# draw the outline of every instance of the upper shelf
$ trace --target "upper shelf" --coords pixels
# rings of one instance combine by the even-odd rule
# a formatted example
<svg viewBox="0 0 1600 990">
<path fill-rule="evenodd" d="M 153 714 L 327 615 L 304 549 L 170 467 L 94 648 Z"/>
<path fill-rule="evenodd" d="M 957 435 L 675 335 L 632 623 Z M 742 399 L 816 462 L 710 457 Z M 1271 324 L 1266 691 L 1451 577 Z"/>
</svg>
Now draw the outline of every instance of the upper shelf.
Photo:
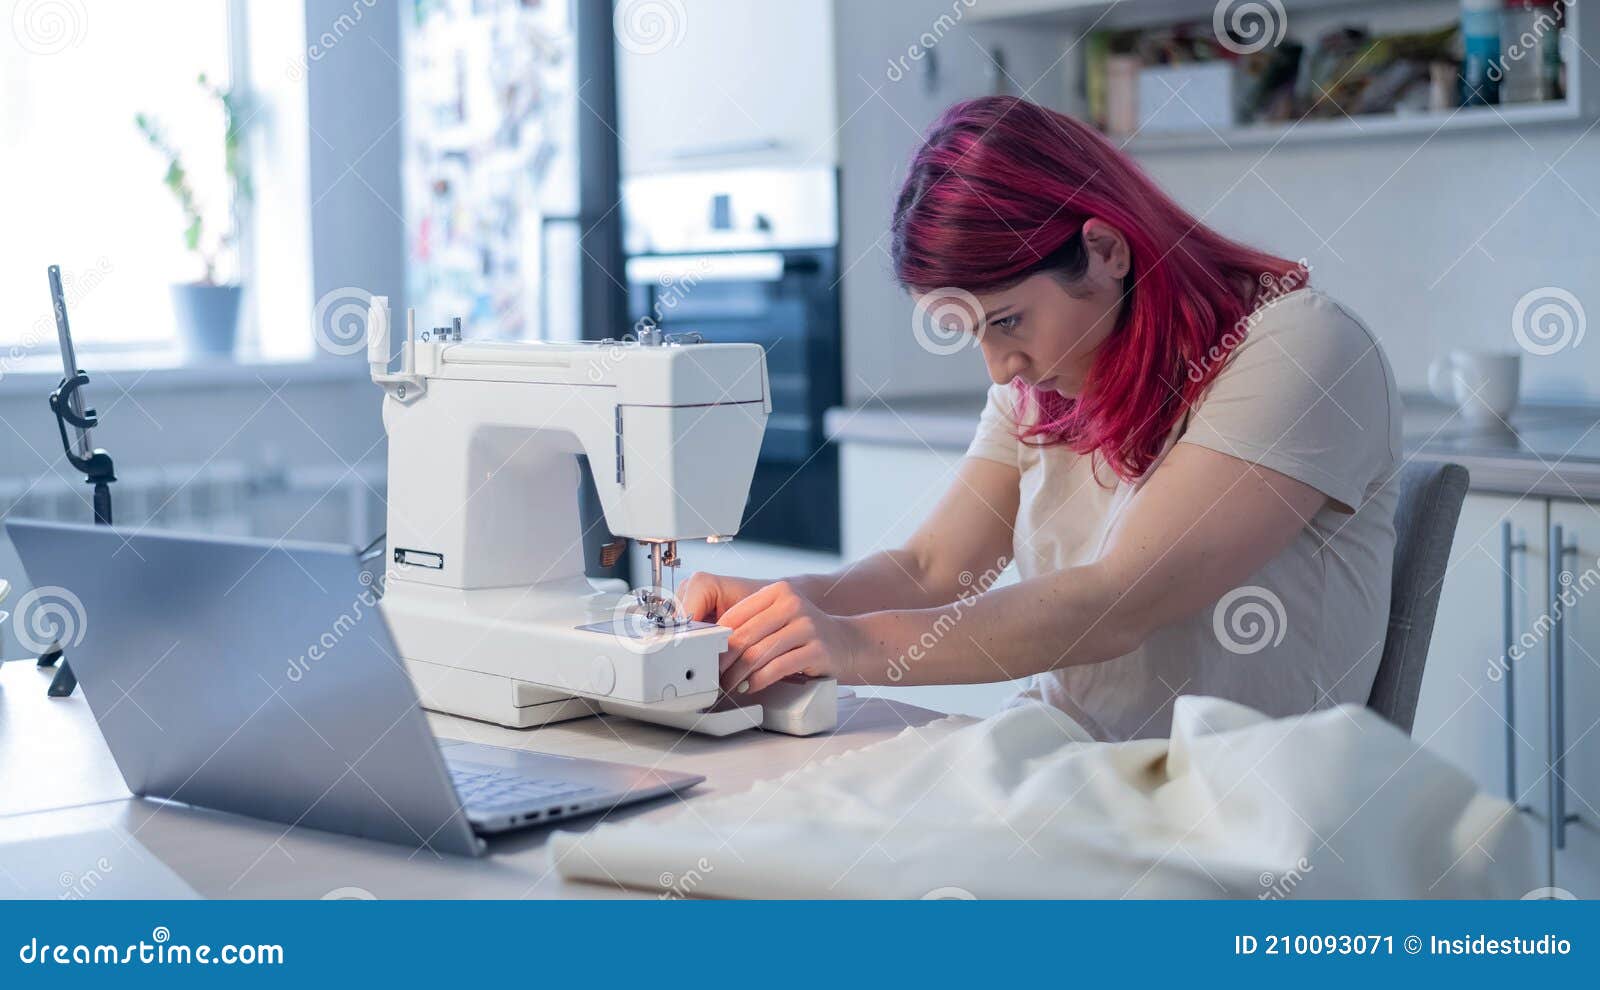
<svg viewBox="0 0 1600 990">
<path fill-rule="evenodd" d="M 1510 128 L 1577 121 L 1583 118 L 1578 105 L 1569 99 L 1542 103 L 1485 107 L 1461 107 L 1453 111 L 1403 114 L 1376 114 L 1245 126 L 1214 130 L 1139 133 L 1130 138 L 1111 138 L 1130 152 L 1186 150 L 1235 150 L 1245 148 L 1408 135 L 1426 135 L 1485 129 Z"/>
<path fill-rule="evenodd" d="M 1587 70 L 1595 62 L 1582 53 L 1600 50 L 1600 16 L 1580 17 L 1585 0 L 1568 0 L 1563 20 L 1567 98 L 1543 103 L 1458 108 L 1448 112 L 1364 115 L 1180 132 L 1141 132 L 1130 138 L 1113 138 L 1131 152 L 1228 150 L 1334 140 L 1359 140 L 1527 127 L 1588 121 L 1600 115 L 1600 86 L 1594 85 Z M 980 0 L 966 16 L 974 21 L 997 26 L 1023 26 L 1071 33 L 1210 21 L 1219 9 L 1236 14 L 1253 6 L 1234 0 L 1202 0 Z M 1337 14 L 1343 8 L 1363 8 L 1362 19 L 1372 15 L 1381 22 L 1394 5 L 1378 0 L 1276 0 L 1292 25 L 1295 13 Z M 1421 6 L 1451 8 L 1446 0 L 1421 0 Z"/>
<path fill-rule="evenodd" d="M 966 16 L 973 21 L 982 23 L 1051 26 L 1063 29 L 1122 28 L 1211 19 L 1217 7 L 1217 0 L 980 0 Z M 1375 0 L 1281 0 L 1281 5 L 1287 13 L 1296 10 L 1327 10 L 1345 6 L 1371 5 Z M 1240 6 L 1233 3 L 1230 12 Z"/>
</svg>

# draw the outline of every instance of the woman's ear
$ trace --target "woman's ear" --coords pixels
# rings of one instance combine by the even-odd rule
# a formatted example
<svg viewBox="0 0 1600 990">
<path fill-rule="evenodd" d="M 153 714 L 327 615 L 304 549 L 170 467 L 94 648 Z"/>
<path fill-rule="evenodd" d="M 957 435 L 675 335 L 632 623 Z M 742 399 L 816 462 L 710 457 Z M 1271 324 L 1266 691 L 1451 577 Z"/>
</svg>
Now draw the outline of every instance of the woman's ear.
<svg viewBox="0 0 1600 990">
<path fill-rule="evenodd" d="M 1082 233 L 1089 261 L 1089 276 L 1099 276 L 1119 282 L 1126 277 L 1131 267 L 1130 251 L 1125 237 L 1116 227 L 1098 217 L 1092 217 L 1083 224 Z"/>
</svg>

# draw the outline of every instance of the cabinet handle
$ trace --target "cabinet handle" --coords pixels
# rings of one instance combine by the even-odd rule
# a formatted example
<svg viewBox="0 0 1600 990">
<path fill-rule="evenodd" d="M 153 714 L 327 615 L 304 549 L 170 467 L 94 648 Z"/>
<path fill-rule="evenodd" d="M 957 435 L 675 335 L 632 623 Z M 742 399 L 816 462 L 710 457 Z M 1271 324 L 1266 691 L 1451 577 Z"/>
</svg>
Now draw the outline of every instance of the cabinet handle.
<svg viewBox="0 0 1600 990">
<path fill-rule="evenodd" d="M 1501 524 L 1502 602 L 1504 677 L 1506 787 L 1507 801 L 1520 808 L 1516 777 L 1516 741 L 1515 668 L 1511 660 L 1516 643 L 1515 587 L 1513 578 L 1514 568 L 1514 555 L 1526 552 L 1526 542 L 1515 541 L 1512 524 L 1508 519 Z"/>
<path fill-rule="evenodd" d="M 1577 552 L 1577 545 L 1566 543 L 1563 527 L 1555 523 L 1550 530 L 1550 569 L 1549 592 L 1551 623 L 1551 636 L 1547 653 L 1547 699 L 1549 734 L 1549 754 L 1547 758 L 1549 785 L 1550 842 L 1553 850 L 1564 850 L 1566 829 L 1569 819 L 1566 808 L 1565 755 L 1565 698 L 1564 683 L 1566 628 L 1565 604 L 1561 599 L 1567 575 L 1566 559 Z"/>
<path fill-rule="evenodd" d="M 670 154 L 671 158 L 680 161 L 744 154 L 778 151 L 783 148 L 783 143 L 774 137 L 686 147 L 673 150 Z"/>
</svg>

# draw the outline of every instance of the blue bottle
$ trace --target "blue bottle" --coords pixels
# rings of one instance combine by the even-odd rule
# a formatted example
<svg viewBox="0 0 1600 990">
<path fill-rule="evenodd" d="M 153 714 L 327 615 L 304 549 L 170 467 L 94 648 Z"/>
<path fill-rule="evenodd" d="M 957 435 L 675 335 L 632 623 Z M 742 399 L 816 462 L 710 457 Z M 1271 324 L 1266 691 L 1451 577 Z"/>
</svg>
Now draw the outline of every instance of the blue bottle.
<svg viewBox="0 0 1600 990">
<path fill-rule="evenodd" d="M 1500 57 L 1500 22 L 1503 0 L 1461 0 L 1461 28 L 1464 50 L 1464 59 L 1461 77 L 1461 103 L 1468 106 L 1498 103 L 1498 81 L 1500 73 L 1490 71 L 1491 64 Z"/>
</svg>

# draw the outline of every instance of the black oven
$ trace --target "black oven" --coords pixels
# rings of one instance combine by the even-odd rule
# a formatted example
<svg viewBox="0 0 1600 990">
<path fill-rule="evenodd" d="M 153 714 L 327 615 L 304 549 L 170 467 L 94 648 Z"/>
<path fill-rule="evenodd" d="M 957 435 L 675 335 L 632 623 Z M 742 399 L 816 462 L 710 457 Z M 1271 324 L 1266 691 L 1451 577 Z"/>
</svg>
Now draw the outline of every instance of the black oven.
<svg viewBox="0 0 1600 990">
<path fill-rule="evenodd" d="M 840 550 L 839 471 L 837 453 L 823 433 L 824 411 L 842 403 L 842 365 L 838 287 L 836 176 L 830 169 L 697 173 L 630 180 L 624 184 L 629 319 L 637 326 L 653 324 L 668 332 L 698 331 L 709 342 L 757 342 L 766 349 L 772 406 L 739 538 L 834 553 Z"/>
</svg>

